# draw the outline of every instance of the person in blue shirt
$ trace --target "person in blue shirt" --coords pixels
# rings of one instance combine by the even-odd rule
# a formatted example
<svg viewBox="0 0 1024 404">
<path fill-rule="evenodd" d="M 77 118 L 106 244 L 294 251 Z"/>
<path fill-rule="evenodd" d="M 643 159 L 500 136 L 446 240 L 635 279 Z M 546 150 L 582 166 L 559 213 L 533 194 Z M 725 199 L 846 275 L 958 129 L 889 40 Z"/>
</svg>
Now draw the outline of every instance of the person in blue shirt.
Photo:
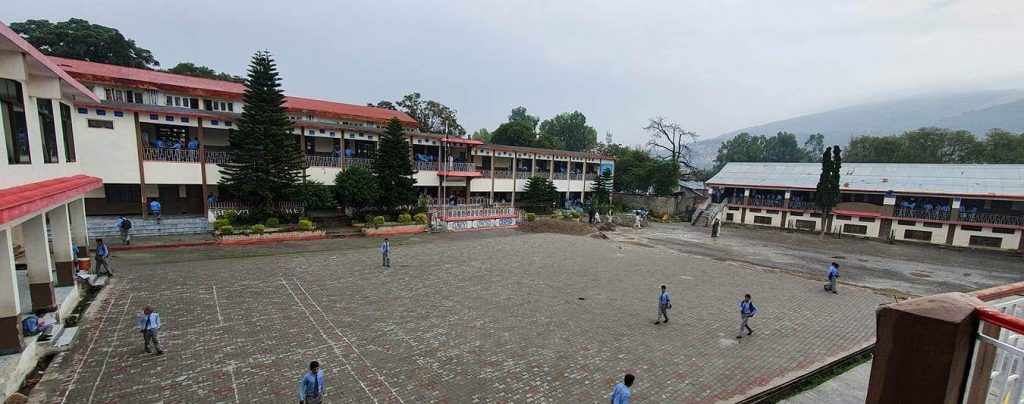
<svg viewBox="0 0 1024 404">
<path fill-rule="evenodd" d="M 380 249 L 382 256 L 382 266 L 388 267 L 392 266 L 390 264 L 389 252 L 390 254 L 390 244 L 388 238 L 385 238 L 383 242 L 380 247 Z"/>
<path fill-rule="evenodd" d="M 830 291 L 835 294 L 837 294 L 837 278 L 840 277 L 839 270 L 839 264 L 832 262 L 827 272 L 828 284 L 824 286 L 826 291 Z"/>
<path fill-rule="evenodd" d="M 349 158 L 353 157 L 354 153 L 352 149 L 350 148 L 346 148 L 345 153 L 345 157 L 347 158 Z"/>
<path fill-rule="evenodd" d="M 158 200 L 154 199 L 149 204 L 150 213 L 155 216 L 158 224 L 162 223 L 161 222 L 161 214 L 162 206 Z"/>
<path fill-rule="evenodd" d="M 615 386 L 611 396 L 611 404 L 628 404 L 630 400 L 631 394 L 630 388 L 635 380 L 635 376 L 631 374 L 626 374 L 623 381 Z"/>
<path fill-rule="evenodd" d="M 108 276 L 113 277 L 114 275 L 111 270 L 109 264 L 110 251 L 108 246 L 104 243 L 102 238 L 97 238 L 96 241 L 97 244 L 95 252 L 96 270 L 97 275 L 101 273 L 101 268 L 104 269 Z"/>
<path fill-rule="evenodd" d="M 212 193 L 208 193 L 207 200 L 208 206 L 212 206 L 213 204 L 217 202 L 217 198 Z"/>
<path fill-rule="evenodd" d="M 122 245 L 130 245 L 130 231 L 132 227 L 132 222 L 124 216 L 121 216 L 115 225 L 119 230 L 121 238 Z"/>
<path fill-rule="evenodd" d="M 157 355 L 162 355 L 163 351 L 161 348 L 159 340 L 159 332 L 161 325 L 159 314 L 154 312 L 152 306 L 146 306 L 138 321 L 138 328 L 142 333 L 144 340 L 144 351 L 147 353 L 153 352 L 150 349 L 150 343 L 152 343 Z"/>
<path fill-rule="evenodd" d="M 305 373 L 300 381 L 298 389 L 299 404 L 322 404 L 324 393 L 324 379 L 323 372 L 320 368 L 318 361 L 312 361 L 309 365 L 309 371 Z"/>
<path fill-rule="evenodd" d="M 750 294 L 745 294 L 744 297 L 740 304 L 741 324 L 740 323 L 739 334 L 735 337 L 739 339 L 743 337 L 743 332 L 746 331 L 747 335 L 752 335 L 753 331 L 748 324 L 749 319 L 757 313 L 757 309 L 752 302 Z"/>
<path fill-rule="evenodd" d="M 190 150 L 198 150 L 199 146 L 199 142 L 197 138 L 192 138 L 187 144 L 187 148 Z"/>
<path fill-rule="evenodd" d="M 332 157 L 341 157 L 341 154 L 340 147 L 335 147 L 331 154 Z"/>
<path fill-rule="evenodd" d="M 32 314 L 27 316 L 22 321 L 22 329 L 25 336 L 41 335 L 38 341 L 42 342 L 50 340 L 52 337 L 52 330 L 55 322 L 51 320 L 44 320 L 47 311 L 43 309 L 38 309 Z"/>
<path fill-rule="evenodd" d="M 672 308 L 670 297 L 666 289 L 667 289 L 666 285 L 661 285 L 661 292 L 659 296 L 659 310 L 658 319 L 654 324 L 661 324 L 661 318 L 664 317 L 664 323 L 668 323 L 669 319 L 667 314 L 667 310 Z"/>
</svg>

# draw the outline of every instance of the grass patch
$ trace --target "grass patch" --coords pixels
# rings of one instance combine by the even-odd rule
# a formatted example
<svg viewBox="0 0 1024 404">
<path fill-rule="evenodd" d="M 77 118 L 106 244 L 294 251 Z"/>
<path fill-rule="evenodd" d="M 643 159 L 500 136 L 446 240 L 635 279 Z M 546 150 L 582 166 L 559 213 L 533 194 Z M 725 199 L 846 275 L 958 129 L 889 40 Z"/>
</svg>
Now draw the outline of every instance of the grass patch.
<svg viewBox="0 0 1024 404">
<path fill-rule="evenodd" d="M 820 385 L 837 376 L 865 363 L 869 362 L 872 358 L 872 353 L 865 353 L 865 354 L 854 357 L 845 362 L 840 365 L 828 370 L 805 381 L 795 386 L 783 396 L 773 399 L 768 402 L 775 403 L 812 389 Z"/>
</svg>

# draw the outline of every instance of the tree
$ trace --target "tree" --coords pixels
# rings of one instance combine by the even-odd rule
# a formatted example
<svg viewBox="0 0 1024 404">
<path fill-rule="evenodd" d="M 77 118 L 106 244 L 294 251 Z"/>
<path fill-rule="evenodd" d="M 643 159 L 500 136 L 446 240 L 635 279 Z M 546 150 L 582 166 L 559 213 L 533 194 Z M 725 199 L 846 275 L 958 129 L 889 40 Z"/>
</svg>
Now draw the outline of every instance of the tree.
<svg viewBox="0 0 1024 404">
<path fill-rule="evenodd" d="M 978 158 L 978 162 L 993 164 L 993 163 L 1010 164 L 1019 164 L 1024 163 L 1024 133 L 1020 134 L 1016 134 L 1000 129 L 992 129 L 987 134 L 986 139 L 981 146 Z"/>
<path fill-rule="evenodd" d="M 424 132 L 432 133 L 447 134 L 460 137 L 464 137 L 466 133 L 465 129 L 457 122 L 457 111 L 433 100 L 424 100 L 420 93 L 410 93 L 395 103 L 399 109 L 407 114 L 418 122 Z M 384 101 L 377 104 L 381 105 Z"/>
<path fill-rule="evenodd" d="M 492 133 L 485 128 L 481 128 L 476 131 L 471 135 L 471 139 L 480 141 L 484 143 L 491 143 L 492 139 Z"/>
<path fill-rule="evenodd" d="M 400 121 L 396 118 L 392 118 L 388 123 L 380 140 L 379 149 L 373 167 L 381 192 L 379 196 L 379 201 L 382 208 L 393 212 L 399 209 L 416 203 L 417 198 L 414 188 L 416 181 L 413 177 L 415 173 L 410 158 L 410 145 L 403 135 Z"/>
<path fill-rule="evenodd" d="M 522 198 L 522 203 L 525 209 L 535 211 L 543 211 L 559 200 L 559 193 L 553 182 L 549 179 L 544 177 L 532 177 L 527 182 L 525 186 Z"/>
<path fill-rule="evenodd" d="M 316 180 L 308 180 L 296 185 L 294 191 L 294 200 L 302 203 L 304 211 L 328 209 L 332 209 L 336 207 L 335 198 L 330 187 Z"/>
<path fill-rule="evenodd" d="M 590 151 L 597 143 L 597 131 L 592 127 L 587 125 L 586 118 L 584 114 L 578 111 L 570 113 L 561 113 L 550 119 L 544 121 L 539 125 L 541 135 L 547 135 L 560 140 L 564 146 L 564 150 L 571 151 Z"/>
<path fill-rule="evenodd" d="M 814 197 L 815 201 L 822 213 L 822 236 L 826 233 L 831 223 L 831 213 L 840 200 L 840 179 L 842 158 L 839 146 L 834 146 L 830 149 L 825 149 L 821 160 L 822 168 Z"/>
<path fill-rule="evenodd" d="M 335 187 L 337 191 L 337 199 L 338 203 L 351 209 L 355 215 L 378 206 L 380 191 L 379 184 L 372 171 L 365 167 L 358 166 L 351 167 L 337 174 L 335 178 Z"/>
<path fill-rule="evenodd" d="M 243 99 L 246 107 L 236 121 L 237 129 L 229 132 L 229 161 L 221 164 L 222 177 L 220 184 L 228 186 L 242 202 L 249 206 L 253 215 L 259 218 L 271 214 L 276 208 L 276 204 L 290 197 L 293 189 L 300 179 L 304 162 L 284 106 L 284 96 L 280 86 L 280 79 L 273 59 L 269 52 L 261 51 L 255 54 L 251 61 Z"/>
<path fill-rule="evenodd" d="M 649 132 L 651 137 L 647 144 L 650 151 L 656 151 L 667 154 L 667 158 L 678 162 L 690 170 L 698 168 L 691 163 L 692 157 L 692 149 L 689 144 L 696 140 L 697 136 L 694 132 L 685 130 L 677 123 L 667 122 L 665 118 L 661 117 L 658 117 L 649 119 L 649 124 L 643 129 Z"/>
<path fill-rule="evenodd" d="M 137 68 L 152 68 L 160 65 L 149 50 L 137 46 L 134 40 L 127 38 L 116 29 L 96 24 L 92 24 L 83 19 L 72 18 L 67 21 L 52 23 L 47 20 L 30 20 L 10 24 L 10 28 L 43 53 L 48 55 Z"/>
<path fill-rule="evenodd" d="M 206 66 L 198 65 L 188 62 L 182 62 L 169 69 L 163 70 L 169 73 L 179 74 L 188 76 L 206 78 L 216 80 L 240 83 L 245 83 L 243 78 L 226 73 L 218 72 L 213 69 Z"/>
<path fill-rule="evenodd" d="M 389 101 L 384 100 L 380 101 L 375 104 L 371 103 L 367 103 L 367 106 L 372 107 L 390 110 L 397 110 L 397 108 L 393 102 Z"/>
<path fill-rule="evenodd" d="M 532 131 L 536 131 L 540 120 L 538 116 L 529 115 L 525 107 L 520 106 L 513 109 L 508 117 L 508 122 L 517 122 L 522 123 L 531 128 Z"/>
<path fill-rule="evenodd" d="M 803 150 L 799 147 L 794 134 L 786 132 L 779 132 L 774 137 L 766 138 L 764 150 L 765 152 L 764 161 L 773 162 L 799 162 L 805 160 L 806 156 Z"/>
<path fill-rule="evenodd" d="M 804 152 L 806 153 L 808 162 L 820 162 L 820 158 L 824 151 L 824 136 L 819 133 L 809 135 L 808 139 L 804 142 L 803 147 Z"/>
<path fill-rule="evenodd" d="M 986 142 L 979 142 L 971 132 L 933 127 L 924 127 L 892 136 L 863 136 L 852 139 L 847 150 L 847 159 L 851 162 L 955 164 L 964 163 L 986 163 L 985 156 L 989 149 Z"/>
<path fill-rule="evenodd" d="M 605 168 L 597 178 L 588 194 L 591 198 L 593 204 L 611 204 L 612 177 L 613 175 L 611 169 Z"/>
<path fill-rule="evenodd" d="M 615 144 L 607 147 L 607 154 L 617 158 L 612 185 L 612 189 L 616 192 L 643 195 L 651 195 L 666 196 L 674 192 L 678 185 L 679 163 L 672 160 L 656 159 L 639 147 L 630 148 Z"/>
<path fill-rule="evenodd" d="M 530 147 L 534 145 L 536 141 L 536 134 L 527 125 L 520 122 L 507 122 L 499 126 L 492 134 L 491 139 L 494 144 Z"/>
<path fill-rule="evenodd" d="M 556 150 L 565 150 L 565 145 L 561 139 L 556 137 L 549 134 L 542 134 L 537 137 L 534 146 L 540 148 Z"/>
</svg>

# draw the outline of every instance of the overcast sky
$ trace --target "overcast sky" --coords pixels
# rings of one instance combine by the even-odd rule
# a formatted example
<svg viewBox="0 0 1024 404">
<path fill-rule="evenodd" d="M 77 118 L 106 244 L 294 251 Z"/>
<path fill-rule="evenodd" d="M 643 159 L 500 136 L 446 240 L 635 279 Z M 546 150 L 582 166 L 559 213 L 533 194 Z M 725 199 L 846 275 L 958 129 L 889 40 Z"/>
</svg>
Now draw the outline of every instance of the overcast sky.
<svg viewBox="0 0 1024 404">
<path fill-rule="evenodd" d="M 634 144 L 646 138 L 642 130 L 647 118 L 662 115 L 708 138 L 731 130 L 858 103 L 933 92 L 1023 88 L 1024 76 L 1024 2 L 1017 0 L 955 1 L 751 1 L 747 2 L 585 1 L 310 1 L 264 2 L 236 0 L 118 1 L 107 0 L 73 1 L 5 0 L 0 19 L 7 23 L 33 18 L 55 21 L 76 17 L 116 28 L 152 52 L 165 68 L 185 60 L 242 75 L 253 51 L 267 48 L 275 55 L 288 94 L 360 104 L 384 99 L 393 100 L 415 90 L 458 110 L 459 119 L 469 132 L 482 127 L 493 129 L 507 118 L 509 110 L 521 104 L 543 119 L 564 111 L 583 111 L 604 140 L 604 132 L 613 132 L 615 142 Z"/>
</svg>

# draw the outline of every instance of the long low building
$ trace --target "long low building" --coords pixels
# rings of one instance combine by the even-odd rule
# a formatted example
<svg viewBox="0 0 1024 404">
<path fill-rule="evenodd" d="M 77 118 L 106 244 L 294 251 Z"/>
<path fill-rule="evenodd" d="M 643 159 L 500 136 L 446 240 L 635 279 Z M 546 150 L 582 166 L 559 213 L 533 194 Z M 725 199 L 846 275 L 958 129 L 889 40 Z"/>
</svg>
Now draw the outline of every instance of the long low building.
<svg viewBox="0 0 1024 404">
<path fill-rule="evenodd" d="M 217 185 L 221 178 L 219 165 L 227 160 L 228 136 L 245 105 L 241 99 L 245 88 L 242 84 L 63 58 L 51 57 L 51 61 L 87 87 L 99 102 L 85 98 L 74 104 L 73 121 L 82 171 L 102 179 L 103 187 L 89 192 L 85 198 L 88 214 L 144 214 L 147 201 L 159 198 L 166 213 L 204 213 L 208 211 L 206 195 L 213 194 L 222 202 L 230 200 L 230 192 Z M 385 123 L 393 117 L 401 120 L 411 145 L 418 189 L 422 196 L 450 198 L 454 195 L 462 203 L 508 202 L 514 205 L 529 177 L 540 176 L 552 179 L 565 200 L 583 200 L 599 173 L 614 166 L 614 158 L 586 153 L 482 144 L 478 141 L 420 132 L 416 121 L 403 112 L 365 106 L 288 96 L 285 103 L 296 137 L 296 147 L 300 147 L 306 160 L 305 176 L 332 185 L 337 174 L 348 167 L 371 166 Z"/>
<path fill-rule="evenodd" d="M 841 173 L 841 200 L 835 209 L 831 231 L 860 236 L 966 247 L 1006 249 L 1024 249 L 1024 165 L 843 163 Z M 720 217 L 726 222 L 821 231 L 822 215 L 814 201 L 822 165 L 815 163 L 729 163 L 708 182 L 715 203 L 725 204 Z"/>
</svg>

